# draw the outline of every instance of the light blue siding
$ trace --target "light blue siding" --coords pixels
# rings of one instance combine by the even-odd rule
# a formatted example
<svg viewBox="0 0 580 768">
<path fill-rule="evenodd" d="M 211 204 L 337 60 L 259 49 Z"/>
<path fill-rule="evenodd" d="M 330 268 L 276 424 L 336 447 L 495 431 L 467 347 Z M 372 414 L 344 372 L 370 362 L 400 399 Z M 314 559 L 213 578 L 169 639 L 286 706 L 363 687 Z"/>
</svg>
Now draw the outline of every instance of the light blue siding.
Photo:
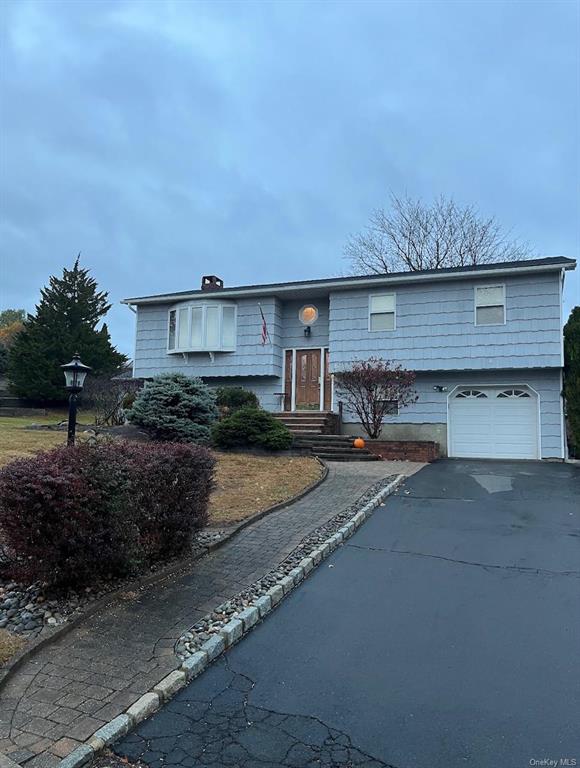
<svg viewBox="0 0 580 768">
<path fill-rule="evenodd" d="M 399 286 L 388 291 L 396 293 L 396 330 L 371 332 L 368 327 L 369 290 L 335 292 L 330 295 L 329 341 L 331 370 L 336 372 L 356 359 L 365 359 L 372 355 L 388 358 L 415 370 L 475 370 L 500 368 L 561 366 L 560 294 L 559 275 L 555 274 L 510 277 L 500 281 L 506 284 L 506 321 L 504 325 L 476 326 L 474 322 L 474 286 L 488 284 L 485 279 L 417 285 Z"/>
<path fill-rule="evenodd" d="M 370 332 L 368 326 L 369 295 L 382 292 L 378 289 L 349 289 L 297 300 L 285 301 L 273 296 L 259 300 L 267 322 L 271 343 L 261 345 L 261 319 L 257 298 L 237 299 L 237 335 L 236 352 L 214 354 L 213 361 L 208 353 L 167 354 L 168 304 L 138 306 L 134 376 L 147 378 L 172 370 L 203 377 L 211 385 L 239 384 L 255 391 L 265 409 L 279 411 L 283 388 L 283 349 L 329 347 L 331 371 L 338 371 L 372 355 L 390 359 L 418 372 L 417 383 L 419 401 L 388 421 L 397 425 L 439 425 L 436 434 L 444 436 L 447 422 L 447 394 L 433 391 L 435 384 L 451 389 L 458 385 L 527 384 L 539 393 L 542 458 L 562 457 L 562 406 L 560 394 L 561 340 L 560 273 L 549 273 L 508 276 L 496 282 L 477 277 L 467 280 L 422 282 L 385 288 L 384 293 L 396 293 L 396 328 L 392 331 Z M 474 298 L 475 286 L 502 283 L 506 286 L 506 324 L 489 326 L 475 326 Z M 298 310 L 310 302 L 320 311 L 309 338 L 298 318 Z M 219 294 L 203 300 L 221 300 Z"/>
<path fill-rule="evenodd" d="M 239 377 L 215 378 L 204 377 L 204 381 L 211 387 L 232 386 L 239 386 L 253 392 L 258 396 L 261 406 L 266 410 L 273 412 L 281 411 L 281 394 L 283 391 L 283 384 L 281 378 L 266 377 L 262 378 L 252 377 Z"/>
<path fill-rule="evenodd" d="M 302 349 L 314 347 L 328 347 L 329 307 L 328 297 L 314 299 L 310 301 L 292 301 L 284 302 L 282 306 L 282 348 L 298 348 Z M 305 326 L 299 321 L 299 310 L 307 303 L 316 307 L 319 312 L 318 320 L 311 327 L 311 333 L 309 337 L 305 337 L 304 332 Z"/>
<path fill-rule="evenodd" d="M 172 305 L 143 305 L 138 307 L 137 318 L 135 364 L 134 377 L 150 377 L 167 372 L 181 372 L 188 375 L 217 377 L 230 376 L 282 376 L 281 338 L 282 328 L 281 302 L 274 298 L 267 298 L 260 301 L 268 327 L 271 343 L 261 344 L 261 334 L 262 322 L 257 301 L 251 298 L 237 301 L 237 343 L 235 352 L 215 353 L 213 361 L 208 353 L 168 354 L 167 343 L 168 311 Z"/>
<path fill-rule="evenodd" d="M 457 372 L 431 374 L 423 373 L 418 374 L 415 387 L 418 395 L 418 402 L 401 410 L 398 416 L 387 416 L 382 436 L 388 438 L 388 424 L 447 424 L 447 408 L 448 398 L 456 386 L 505 386 L 528 385 L 539 395 L 541 447 L 541 458 L 563 458 L 562 413 L 560 370 L 529 370 L 520 370 Z M 358 419 L 355 414 L 344 413 L 345 423 L 356 423 Z M 438 392 L 433 389 L 436 384 L 447 388 L 447 392 Z M 341 398 L 338 390 L 335 394 L 336 402 Z"/>
</svg>

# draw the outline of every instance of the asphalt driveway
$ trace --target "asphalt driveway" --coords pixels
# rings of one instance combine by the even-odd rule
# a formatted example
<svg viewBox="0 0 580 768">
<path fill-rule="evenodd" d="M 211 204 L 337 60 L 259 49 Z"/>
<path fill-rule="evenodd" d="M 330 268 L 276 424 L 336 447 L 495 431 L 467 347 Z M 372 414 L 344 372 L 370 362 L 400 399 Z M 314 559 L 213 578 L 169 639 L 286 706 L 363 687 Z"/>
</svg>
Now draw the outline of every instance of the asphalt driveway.
<svg viewBox="0 0 580 768">
<path fill-rule="evenodd" d="M 155 768 L 168 765 L 255 768 L 356 765 L 371 768 L 453 768 L 457 766 L 523 768 L 543 759 L 555 760 L 554 765 L 580 765 L 580 468 L 562 464 L 449 460 L 430 465 L 411 478 L 363 527 L 312 574 L 265 622 L 157 714 L 117 746 L 115 751 L 132 759 L 141 758 Z"/>
</svg>

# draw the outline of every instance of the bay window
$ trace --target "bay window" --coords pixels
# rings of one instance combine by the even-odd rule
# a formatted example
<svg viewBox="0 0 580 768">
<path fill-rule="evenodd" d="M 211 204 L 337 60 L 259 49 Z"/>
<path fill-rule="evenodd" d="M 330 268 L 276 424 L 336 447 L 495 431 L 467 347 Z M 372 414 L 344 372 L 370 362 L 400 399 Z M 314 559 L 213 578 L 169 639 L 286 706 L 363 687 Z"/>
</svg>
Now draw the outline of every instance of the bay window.
<svg viewBox="0 0 580 768">
<path fill-rule="evenodd" d="M 210 352 L 225 351 L 234 351 L 236 343 L 236 305 L 220 302 L 206 302 L 174 307 L 168 312 L 168 353 L 174 353 L 204 351 Z"/>
</svg>

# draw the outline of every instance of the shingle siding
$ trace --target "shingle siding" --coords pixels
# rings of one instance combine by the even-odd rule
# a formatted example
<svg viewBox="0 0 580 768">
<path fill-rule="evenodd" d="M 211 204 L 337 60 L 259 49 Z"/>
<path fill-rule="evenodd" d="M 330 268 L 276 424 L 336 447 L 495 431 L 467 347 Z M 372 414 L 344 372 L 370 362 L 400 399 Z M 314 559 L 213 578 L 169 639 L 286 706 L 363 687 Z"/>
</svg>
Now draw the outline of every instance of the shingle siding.
<svg viewBox="0 0 580 768">
<path fill-rule="evenodd" d="M 562 409 L 560 375 L 560 370 L 525 370 L 484 371 L 439 373 L 432 374 L 418 373 L 415 386 L 418 396 L 416 403 L 401 410 L 398 416 L 387 416 L 382 436 L 388 438 L 388 424 L 447 424 L 447 407 L 448 397 L 456 386 L 498 386 L 527 385 L 537 392 L 540 400 L 541 458 L 562 457 L 562 424 L 561 417 Z M 355 415 L 344 412 L 345 423 L 356 423 L 358 419 Z M 447 388 L 447 392 L 436 392 L 433 386 L 443 386 Z M 340 399 L 340 393 L 335 392 L 336 400 Z"/>
<path fill-rule="evenodd" d="M 281 408 L 281 394 L 283 390 L 281 378 L 263 377 L 265 378 L 251 377 L 230 377 L 220 378 L 204 377 L 204 380 L 211 388 L 239 386 L 254 392 L 258 397 L 261 406 L 266 410 L 273 412 L 278 412 Z"/>
<path fill-rule="evenodd" d="M 439 437 L 445 434 L 447 419 L 447 394 L 432 390 L 437 383 L 452 389 L 455 385 L 528 384 L 540 394 L 542 458 L 562 456 L 562 407 L 560 395 L 560 374 L 562 355 L 560 272 L 510 275 L 496 281 L 480 277 L 393 286 L 388 288 L 347 289 L 307 300 L 283 301 L 273 296 L 259 299 L 268 325 L 271 343 L 261 345 L 261 320 L 257 298 L 237 298 L 237 337 L 235 353 L 215 353 L 213 361 L 208 353 L 168 354 L 166 348 L 169 304 L 142 305 L 138 307 L 134 376 L 151 377 L 171 370 L 204 377 L 210 385 L 239 384 L 255 391 L 266 409 L 275 411 L 280 409 L 280 394 L 283 390 L 283 349 L 329 347 L 332 372 L 348 367 L 352 361 L 374 355 L 390 359 L 417 371 L 418 402 L 390 420 L 396 425 L 437 425 Z M 505 325 L 475 326 L 474 286 L 501 283 L 506 285 L 506 321 Z M 368 327 L 369 295 L 380 293 L 396 293 L 396 327 L 394 331 L 369 332 Z M 319 317 L 308 338 L 298 318 L 299 309 L 308 302 L 319 309 Z"/>
<path fill-rule="evenodd" d="M 207 352 L 187 353 L 185 360 L 182 354 L 167 354 L 167 336 L 168 312 L 172 305 L 139 306 L 137 314 L 135 366 L 134 376 L 139 377 L 150 377 L 167 372 L 180 372 L 190 375 L 219 377 L 228 376 L 282 376 L 281 338 L 282 330 L 281 302 L 274 298 L 267 298 L 260 301 L 268 327 L 271 343 L 261 344 L 261 334 L 262 322 L 257 302 L 253 299 L 238 300 L 237 305 L 237 343 L 235 352 L 215 353 L 213 362 Z"/>
<path fill-rule="evenodd" d="M 559 274 L 508 277 L 502 281 L 506 286 L 506 325 L 476 326 L 474 320 L 474 286 L 488 284 L 485 280 L 438 283 L 430 287 L 418 285 L 400 286 L 396 288 L 396 329 L 392 331 L 369 332 L 368 327 L 369 291 L 365 290 L 332 293 L 330 297 L 330 325 L 329 329 L 331 370 L 336 371 L 355 360 L 374 355 L 393 359 L 414 370 L 453 370 L 561 366 L 560 297 Z"/>
<path fill-rule="evenodd" d="M 316 347 L 328 347 L 329 309 L 328 297 L 314 299 L 310 302 L 298 301 L 287 301 L 282 304 L 282 319 L 283 323 L 282 338 L 282 344 L 284 348 L 298 348 L 302 349 Z M 319 312 L 318 320 L 311 327 L 311 336 L 305 337 L 304 332 L 305 326 L 299 321 L 299 310 L 308 303 L 316 307 Z"/>
</svg>

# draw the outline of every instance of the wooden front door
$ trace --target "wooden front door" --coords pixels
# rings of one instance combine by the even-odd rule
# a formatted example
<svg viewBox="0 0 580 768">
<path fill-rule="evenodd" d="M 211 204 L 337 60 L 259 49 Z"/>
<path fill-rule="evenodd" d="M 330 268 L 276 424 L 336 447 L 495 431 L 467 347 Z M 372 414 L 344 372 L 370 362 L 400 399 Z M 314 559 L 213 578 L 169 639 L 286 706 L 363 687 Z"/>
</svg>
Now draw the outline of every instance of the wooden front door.
<svg viewBox="0 0 580 768">
<path fill-rule="evenodd" d="M 320 410 L 321 379 L 321 349 L 305 349 L 296 351 L 296 355 L 295 406 L 296 410 Z"/>
</svg>

